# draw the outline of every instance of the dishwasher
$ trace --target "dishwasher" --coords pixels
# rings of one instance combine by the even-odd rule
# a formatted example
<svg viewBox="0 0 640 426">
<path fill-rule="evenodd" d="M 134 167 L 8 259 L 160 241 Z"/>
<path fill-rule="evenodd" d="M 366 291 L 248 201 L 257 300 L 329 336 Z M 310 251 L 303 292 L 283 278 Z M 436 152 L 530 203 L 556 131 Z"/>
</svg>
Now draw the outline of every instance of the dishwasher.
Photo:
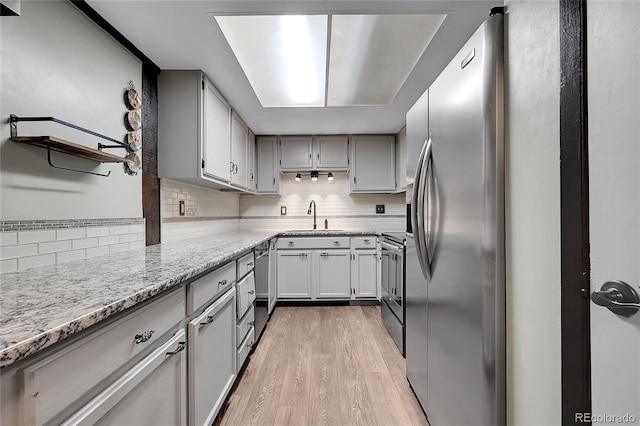
<svg viewBox="0 0 640 426">
<path fill-rule="evenodd" d="M 269 244 L 266 242 L 257 246 L 255 250 L 255 267 L 254 267 L 256 291 L 256 296 L 254 312 L 255 330 L 256 334 L 255 336 L 257 342 L 268 320 L 269 270 Z"/>
</svg>

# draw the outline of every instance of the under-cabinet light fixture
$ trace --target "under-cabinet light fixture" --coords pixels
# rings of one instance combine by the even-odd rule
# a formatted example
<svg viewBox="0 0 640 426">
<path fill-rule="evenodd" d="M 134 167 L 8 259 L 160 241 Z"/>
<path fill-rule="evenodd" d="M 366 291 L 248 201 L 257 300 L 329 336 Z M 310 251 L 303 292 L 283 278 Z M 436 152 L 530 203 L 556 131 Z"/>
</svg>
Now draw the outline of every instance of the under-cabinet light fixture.
<svg viewBox="0 0 640 426">
<path fill-rule="evenodd" d="M 315 182 L 316 181 L 318 180 L 319 173 L 316 171 L 312 171 L 310 174 L 311 180 Z"/>
<path fill-rule="evenodd" d="M 295 181 L 297 181 L 297 182 L 301 181 L 301 174 L 299 173 L 298 172 L 295 176 Z"/>
<path fill-rule="evenodd" d="M 328 181 L 333 181 L 334 179 L 332 172 L 329 172 L 328 175 Z"/>
</svg>

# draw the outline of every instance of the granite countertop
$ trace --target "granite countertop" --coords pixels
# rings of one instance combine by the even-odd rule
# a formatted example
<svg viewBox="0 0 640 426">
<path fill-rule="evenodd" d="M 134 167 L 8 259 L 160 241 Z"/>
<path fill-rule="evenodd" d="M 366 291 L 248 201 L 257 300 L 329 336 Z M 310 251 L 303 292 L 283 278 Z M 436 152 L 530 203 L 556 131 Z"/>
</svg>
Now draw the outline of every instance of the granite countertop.
<svg viewBox="0 0 640 426">
<path fill-rule="evenodd" d="M 181 285 L 187 280 L 237 257 L 255 246 L 276 236 L 292 236 L 377 235 L 378 232 L 365 231 L 313 230 L 296 230 L 283 232 L 266 230 L 222 233 L 170 243 L 161 244 L 88 259 L 61 263 L 0 275 L 0 367 L 4 367 L 39 351 L 59 341 L 165 291 Z"/>
</svg>

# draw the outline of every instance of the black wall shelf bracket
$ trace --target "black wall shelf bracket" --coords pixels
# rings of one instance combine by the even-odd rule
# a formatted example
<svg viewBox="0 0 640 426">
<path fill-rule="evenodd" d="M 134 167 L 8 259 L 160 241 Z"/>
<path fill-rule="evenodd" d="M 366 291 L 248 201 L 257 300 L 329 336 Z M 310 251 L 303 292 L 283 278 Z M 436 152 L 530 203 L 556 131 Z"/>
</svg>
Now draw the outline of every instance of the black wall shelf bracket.
<svg viewBox="0 0 640 426">
<path fill-rule="evenodd" d="M 51 147 L 49 144 L 47 147 L 47 156 L 48 164 L 53 168 L 69 171 L 80 173 L 89 174 L 103 177 L 107 177 L 111 175 L 111 170 L 106 174 L 104 174 L 93 172 L 75 169 L 68 168 L 54 165 L 52 162 L 51 157 Z"/>
</svg>

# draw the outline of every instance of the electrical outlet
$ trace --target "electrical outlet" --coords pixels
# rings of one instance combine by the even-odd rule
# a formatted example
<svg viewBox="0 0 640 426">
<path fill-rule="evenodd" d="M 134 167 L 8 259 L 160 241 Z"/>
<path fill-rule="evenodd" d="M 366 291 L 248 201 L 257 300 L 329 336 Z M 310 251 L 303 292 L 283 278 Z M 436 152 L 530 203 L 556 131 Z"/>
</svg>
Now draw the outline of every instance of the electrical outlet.
<svg viewBox="0 0 640 426">
<path fill-rule="evenodd" d="M 280 214 L 284 216 L 285 215 L 287 214 L 287 207 L 285 206 L 281 206 L 280 209 Z"/>
<path fill-rule="evenodd" d="M 180 216 L 184 216 L 185 214 L 185 202 L 182 200 L 180 200 L 179 203 L 179 214 Z"/>
<path fill-rule="evenodd" d="M 376 214 L 384 214 L 385 212 L 385 205 L 383 204 L 377 204 L 376 207 Z"/>
</svg>

